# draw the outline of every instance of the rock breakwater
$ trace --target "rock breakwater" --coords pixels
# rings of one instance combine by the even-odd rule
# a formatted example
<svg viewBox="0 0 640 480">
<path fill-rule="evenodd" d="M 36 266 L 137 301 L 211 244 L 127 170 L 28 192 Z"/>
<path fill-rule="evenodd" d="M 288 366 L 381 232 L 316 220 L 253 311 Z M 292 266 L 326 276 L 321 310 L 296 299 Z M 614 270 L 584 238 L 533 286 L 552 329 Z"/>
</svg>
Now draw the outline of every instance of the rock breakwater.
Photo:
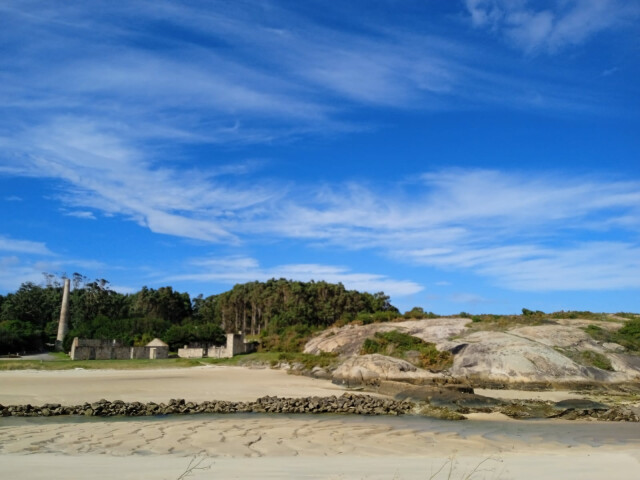
<svg viewBox="0 0 640 480">
<path fill-rule="evenodd" d="M 183 399 L 173 399 L 166 403 L 149 403 L 100 400 L 101 401 L 71 406 L 65 406 L 58 404 L 45 404 L 40 406 L 18 405 L 0 406 L 0 416 L 33 417 L 44 417 L 74 415 L 105 417 L 120 416 L 132 417 L 162 415 L 217 413 L 221 414 L 242 413 L 323 413 L 370 415 L 398 415 L 408 413 L 415 407 L 413 402 L 377 398 L 372 396 L 354 394 L 347 392 L 341 396 L 319 397 L 285 398 L 265 396 L 253 402 L 212 401 L 198 402 L 189 402 Z"/>
</svg>

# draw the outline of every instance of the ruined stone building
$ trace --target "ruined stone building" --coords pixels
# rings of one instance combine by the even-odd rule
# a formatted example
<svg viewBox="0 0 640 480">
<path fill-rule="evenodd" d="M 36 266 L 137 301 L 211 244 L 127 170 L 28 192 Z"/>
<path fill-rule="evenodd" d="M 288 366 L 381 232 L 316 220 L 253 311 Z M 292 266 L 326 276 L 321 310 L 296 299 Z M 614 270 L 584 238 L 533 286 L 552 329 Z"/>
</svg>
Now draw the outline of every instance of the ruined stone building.
<svg viewBox="0 0 640 480">
<path fill-rule="evenodd" d="M 72 360 L 95 360 L 122 359 L 164 359 L 168 358 L 169 346 L 161 340 L 156 338 L 144 346 L 136 347 L 123 346 L 115 340 L 83 339 L 76 337 L 73 341 L 70 354 Z"/>
<path fill-rule="evenodd" d="M 255 352 L 257 348 L 257 342 L 246 342 L 243 334 L 228 333 L 226 345 L 222 346 L 209 345 L 205 344 L 204 346 L 197 345 L 191 346 L 186 345 L 178 350 L 178 356 L 182 358 L 231 358 L 236 355 Z"/>
</svg>

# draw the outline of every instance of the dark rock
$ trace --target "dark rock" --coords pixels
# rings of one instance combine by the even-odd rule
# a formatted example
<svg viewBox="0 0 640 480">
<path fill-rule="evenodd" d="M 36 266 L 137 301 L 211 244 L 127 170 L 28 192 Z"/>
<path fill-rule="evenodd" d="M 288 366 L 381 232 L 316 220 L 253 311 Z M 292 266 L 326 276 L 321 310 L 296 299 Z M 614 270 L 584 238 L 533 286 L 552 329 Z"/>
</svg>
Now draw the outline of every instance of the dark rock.
<svg viewBox="0 0 640 480">
<path fill-rule="evenodd" d="M 557 410 L 605 410 L 603 411 L 609 410 L 610 407 L 602 403 L 589 400 L 585 399 L 570 399 L 557 402 L 552 407 Z"/>
</svg>

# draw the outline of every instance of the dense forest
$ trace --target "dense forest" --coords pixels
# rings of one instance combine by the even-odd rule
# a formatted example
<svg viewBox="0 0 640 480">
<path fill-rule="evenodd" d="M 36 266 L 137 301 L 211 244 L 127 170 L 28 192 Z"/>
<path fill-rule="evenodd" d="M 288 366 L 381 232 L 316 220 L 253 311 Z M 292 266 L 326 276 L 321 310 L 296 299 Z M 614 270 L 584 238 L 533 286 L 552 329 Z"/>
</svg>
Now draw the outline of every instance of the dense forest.
<svg viewBox="0 0 640 480">
<path fill-rule="evenodd" d="M 321 282 L 301 282 L 281 279 L 235 285 L 231 290 L 217 295 L 192 297 L 187 293 L 176 292 L 169 286 L 156 289 L 144 287 L 134 294 L 123 294 L 113 291 L 105 279 L 91 281 L 79 274 L 73 274 L 69 304 L 70 314 L 70 330 L 65 340 L 65 350 L 69 349 L 73 337 L 116 339 L 127 345 L 143 345 L 155 337 L 163 339 L 174 350 L 185 344 L 195 342 L 223 342 L 225 332 L 241 332 L 258 336 L 264 348 L 279 350 L 295 350 L 310 333 L 340 321 L 347 322 L 357 317 L 365 319 L 396 316 L 398 312 L 384 293 L 369 294 L 345 289 L 344 285 Z M 43 285 L 24 282 L 16 292 L 0 297 L 0 354 L 43 350 L 54 343 L 57 331 L 62 295 L 62 280 L 46 273 Z"/>
</svg>

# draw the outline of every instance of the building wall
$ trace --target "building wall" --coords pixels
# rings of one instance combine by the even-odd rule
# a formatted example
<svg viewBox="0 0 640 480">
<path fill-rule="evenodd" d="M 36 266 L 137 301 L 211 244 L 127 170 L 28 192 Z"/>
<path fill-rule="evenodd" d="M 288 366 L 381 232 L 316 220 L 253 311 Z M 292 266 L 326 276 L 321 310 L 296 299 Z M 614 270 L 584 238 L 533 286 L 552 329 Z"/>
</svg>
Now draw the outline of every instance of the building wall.
<svg viewBox="0 0 640 480">
<path fill-rule="evenodd" d="M 156 346 L 158 347 L 132 347 L 122 346 L 110 340 L 86 339 L 81 339 L 75 338 L 73 342 L 70 355 L 72 360 L 82 360 L 139 359 L 147 359 L 151 358 L 152 349 L 155 349 L 155 359 L 164 359 L 168 358 L 168 347 Z"/>
<path fill-rule="evenodd" d="M 232 358 L 233 356 L 243 352 L 243 340 L 244 336 L 241 334 L 227 333 L 227 339 L 226 350 L 227 358 Z"/>
<path fill-rule="evenodd" d="M 71 360 L 88 360 L 95 359 L 95 349 L 91 347 L 76 347 L 71 349 Z"/>
<path fill-rule="evenodd" d="M 246 353 L 250 353 L 256 350 L 256 345 L 252 342 L 244 342 L 244 334 L 238 334 L 228 333 L 226 346 L 205 345 L 204 347 L 185 347 L 178 350 L 178 356 L 182 358 L 231 358 L 236 355 Z"/>
<path fill-rule="evenodd" d="M 178 356 L 181 358 L 204 358 L 205 349 L 200 347 L 194 348 L 185 347 L 178 350 Z"/>
<path fill-rule="evenodd" d="M 210 346 L 208 349 L 207 356 L 210 358 L 230 358 L 228 357 L 227 356 L 227 348 L 224 346 Z"/>
<path fill-rule="evenodd" d="M 150 353 L 151 349 L 155 349 L 156 355 L 155 353 L 155 358 L 158 359 L 167 359 L 169 354 L 169 348 L 167 345 L 166 347 L 160 346 L 157 346 L 153 347 L 143 347 L 148 350 L 149 350 Z M 150 355 L 145 358 L 151 358 L 151 356 Z"/>
</svg>

